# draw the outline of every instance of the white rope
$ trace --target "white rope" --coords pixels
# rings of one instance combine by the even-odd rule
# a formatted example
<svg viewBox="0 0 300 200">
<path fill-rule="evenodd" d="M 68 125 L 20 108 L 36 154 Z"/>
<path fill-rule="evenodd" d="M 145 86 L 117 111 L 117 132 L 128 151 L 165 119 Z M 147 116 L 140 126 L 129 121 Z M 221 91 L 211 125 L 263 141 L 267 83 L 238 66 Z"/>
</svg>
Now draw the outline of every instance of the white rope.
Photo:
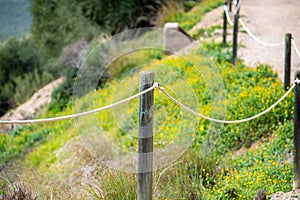
<svg viewBox="0 0 300 200">
<path fill-rule="evenodd" d="M 274 47 L 284 45 L 284 42 L 276 43 L 267 43 L 262 41 L 255 36 L 249 29 L 245 24 L 241 18 L 240 17 L 239 21 L 245 30 L 249 35 L 250 36 L 257 42 L 261 44 L 266 46 L 270 46 Z"/>
<path fill-rule="evenodd" d="M 299 58 L 300 58 L 300 53 L 298 48 L 296 44 L 296 42 L 294 38 L 292 38 L 292 44 Z"/>
<path fill-rule="evenodd" d="M 241 6 L 242 2 L 242 0 L 239 0 L 238 4 L 235 9 L 235 13 L 233 14 L 237 14 Z"/>
<path fill-rule="evenodd" d="M 241 123 L 249 121 L 259 117 L 265 114 L 275 107 L 276 106 L 290 93 L 295 86 L 296 84 L 300 84 L 300 79 L 297 79 L 293 85 L 291 87 L 281 98 L 268 108 L 264 111 L 254 116 L 245 119 L 229 121 L 225 120 L 221 120 L 212 118 L 199 113 L 189 108 L 177 100 L 168 93 L 166 92 L 164 88 L 159 86 L 158 83 L 154 83 L 153 86 L 143 91 L 132 96 L 122 100 L 106 106 L 88 111 L 64 116 L 49 118 L 42 119 L 24 120 L 0 120 L 0 125 L 9 124 L 31 124 L 45 122 L 50 122 L 59 121 L 67 119 L 71 119 L 80 117 L 99 112 L 107 109 L 112 108 L 129 101 L 144 94 L 153 90 L 157 88 L 168 98 L 175 103 L 187 111 L 194 115 L 213 122 L 219 123 L 232 124 L 237 123 Z"/>
<path fill-rule="evenodd" d="M 157 88 L 168 98 L 176 104 L 187 111 L 194 115 L 210 121 L 218 123 L 230 124 L 241 123 L 249 121 L 259 117 L 267 113 L 268 112 L 280 103 L 292 90 L 295 86 L 295 85 L 300 83 L 300 81 L 298 78 L 295 82 L 287 92 L 276 102 L 264 111 L 254 116 L 247 118 L 239 120 L 235 120 L 231 121 L 215 119 L 204 115 L 197 112 L 189 108 L 182 103 L 177 100 L 168 93 L 166 92 L 164 88 L 160 87 Z"/>
<path fill-rule="evenodd" d="M 78 113 L 70 115 L 63 116 L 50 118 L 41 119 L 27 120 L 14 120 L 8 121 L 4 120 L 0 120 L 0 125 L 7 124 L 31 124 L 45 122 L 51 122 L 63 120 L 76 118 L 99 112 L 107 109 L 112 108 L 129 101 L 133 99 L 151 91 L 158 87 L 158 84 L 154 82 L 153 86 L 143 91 L 132 96 L 122 100 L 106 106 L 88 111 L 80 113 Z"/>
<path fill-rule="evenodd" d="M 224 9 L 227 20 L 230 25 L 233 26 L 233 22 L 232 22 L 229 14 L 228 7 L 227 5 L 224 5 L 223 9 Z"/>
</svg>

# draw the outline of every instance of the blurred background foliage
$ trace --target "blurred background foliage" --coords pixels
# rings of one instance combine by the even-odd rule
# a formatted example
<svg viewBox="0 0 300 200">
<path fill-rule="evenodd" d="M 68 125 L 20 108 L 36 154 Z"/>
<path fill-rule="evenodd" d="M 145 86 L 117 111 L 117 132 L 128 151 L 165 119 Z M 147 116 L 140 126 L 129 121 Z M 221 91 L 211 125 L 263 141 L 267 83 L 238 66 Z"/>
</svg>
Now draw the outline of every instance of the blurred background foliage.
<svg viewBox="0 0 300 200">
<path fill-rule="evenodd" d="M 24 26 L 17 34 L 9 34 L 3 30 L 5 34 L 0 33 L 0 117 L 9 110 L 28 100 L 33 93 L 40 88 L 60 76 L 73 77 L 76 70 L 80 67 L 78 63 L 88 48 L 89 44 L 125 30 L 140 27 L 163 26 L 163 22 L 178 18 L 174 13 L 188 11 L 195 5 L 197 1 L 175 0 L 177 1 L 165 0 L 118 0 L 114 1 L 106 0 L 99 1 L 93 0 L 80 0 L 76 1 L 68 0 L 36 0 L 24 1 L 24 6 L 20 6 L 20 2 L 11 1 L 7 2 L 5 1 L 1 2 L 2 8 L 7 8 L 10 12 L 9 18 L 18 17 L 19 20 L 26 20 L 23 24 L 20 22 L 16 23 L 9 20 L 1 22 L 3 29 L 17 25 Z M 60 105 L 54 109 L 62 108 L 69 102 L 71 95 L 71 91 L 74 81 L 72 78 L 67 78 L 63 86 L 56 90 L 52 97 L 54 97 L 54 102 Z M 170 9 L 167 19 L 164 16 L 167 9 L 174 7 L 179 9 Z M 88 44 L 80 46 L 73 45 L 79 42 Z M 23 28 L 31 23 L 30 28 Z M 67 62 L 70 60 L 75 60 L 75 62 Z"/>
</svg>

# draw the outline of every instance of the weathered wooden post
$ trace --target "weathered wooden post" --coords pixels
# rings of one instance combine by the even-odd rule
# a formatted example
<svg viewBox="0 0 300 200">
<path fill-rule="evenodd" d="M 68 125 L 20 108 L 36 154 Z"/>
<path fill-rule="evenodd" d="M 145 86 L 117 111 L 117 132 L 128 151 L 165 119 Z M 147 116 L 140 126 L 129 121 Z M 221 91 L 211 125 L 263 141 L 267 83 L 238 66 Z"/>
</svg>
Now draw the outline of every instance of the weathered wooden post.
<svg viewBox="0 0 300 200">
<path fill-rule="evenodd" d="M 138 160 L 137 179 L 138 189 L 137 200 L 152 200 L 152 189 L 153 151 L 153 114 L 154 94 L 153 90 L 140 96 L 138 123 L 139 124 L 138 133 Z M 154 72 L 140 72 L 140 91 L 144 91 L 144 90 L 149 88 L 153 85 L 154 81 Z"/>
<path fill-rule="evenodd" d="M 235 65 L 236 65 L 237 55 L 238 38 L 238 24 L 239 16 L 240 6 L 238 10 L 236 10 L 234 17 L 233 34 L 233 41 L 232 58 L 232 64 Z M 237 0 L 237 7 L 238 5 L 240 0 Z"/>
<path fill-rule="evenodd" d="M 291 72 L 291 41 L 292 35 L 290 33 L 286 33 L 285 36 L 285 62 L 284 79 L 284 89 L 287 91 L 290 85 Z"/>
<path fill-rule="evenodd" d="M 227 47 L 226 46 L 227 40 L 226 42 L 227 32 L 227 21 L 226 12 L 224 8 L 223 15 L 223 48 Z M 227 0 L 225 0 L 224 5 L 224 7 L 227 6 Z"/>
<path fill-rule="evenodd" d="M 293 189 L 300 189 L 300 84 L 296 84 L 295 88 L 294 89 L 294 178 Z M 300 71 L 297 71 L 296 73 L 295 80 L 296 78 L 300 79 Z"/>
<path fill-rule="evenodd" d="M 229 12 L 233 11 L 232 10 L 232 0 L 229 0 Z"/>
</svg>

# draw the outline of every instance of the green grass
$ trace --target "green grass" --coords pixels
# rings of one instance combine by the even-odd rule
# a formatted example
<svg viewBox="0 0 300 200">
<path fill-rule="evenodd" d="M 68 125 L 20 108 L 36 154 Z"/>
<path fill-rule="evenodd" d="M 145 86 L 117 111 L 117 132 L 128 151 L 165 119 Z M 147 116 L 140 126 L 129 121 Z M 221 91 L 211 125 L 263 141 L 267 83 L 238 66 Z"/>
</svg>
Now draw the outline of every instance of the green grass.
<svg viewBox="0 0 300 200">
<path fill-rule="evenodd" d="M 191 142 L 190 147 L 174 162 L 167 160 L 167 167 L 157 170 L 154 174 L 154 198 L 160 199 L 252 199 L 257 190 L 264 188 L 268 196 L 277 191 L 288 191 L 292 189 L 292 164 L 290 160 L 292 149 L 293 129 L 292 125 L 293 111 L 293 95 L 291 94 L 273 110 L 264 116 L 249 122 L 239 124 L 219 126 L 188 114 L 155 90 L 154 127 L 154 148 L 163 148 L 175 141 L 178 145 L 182 141 Z M 14 163 L 18 172 L 19 180 L 24 183 L 42 199 L 84 199 L 88 198 L 99 199 L 136 199 L 136 175 L 105 167 L 99 160 L 107 148 L 97 140 L 101 137 L 95 134 L 93 127 L 101 128 L 104 135 L 113 142 L 121 151 L 137 152 L 137 128 L 138 98 L 129 103 L 127 107 L 120 106 L 112 111 L 108 110 L 77 121 L 65 121 L 24 127 L 15 131 L 8 135 L 0 135 L 0 150 L 1 165 L 5 167 L 9 163 Z M 184 57 L 162 56 L 159 50 L 141 50 L 125 56 L 111 64 L 117 67 L 115 73 L 121 75 L 116 79 L 111 81 L 102 88 L 91 92 L 73 102 L 77 110 L 83 111 L 103 106 L 136 93 L 139 83 L 139 71 L 129 71 L 136 66 L 147 60 L 147 65 L 140 68 L 140 70 L 154 70 L 156 80 L 169 92 L 188 106 L 205 115 L 232 120 L 250 117 L 266 109 L 285 93 L 276 73 L 267 64 L 258 64 L 256 68 L 247 67 L 240 60 L 234 68 L 230 63 L 230 48 L 223 49 L 221 44 L 212 42 L 201 44 L 197 49 L 190 52 Z M 192 18 L 221 3 L 217 1 L 202 1 L 201 8 L 195 7 L 190 14 L 181 15 L 178 19 L 187 29 L 198 20 Z M 57 112 L 54 116 L 61 116 L 74 112 L 71 103 L 61 112 Z M 241 155 L 235 153 L 240 148 L 244 149 Z M 256 147 L 248 148 L 258 140 Z M 50 117 L 46 114 L 39 117 Z"/>
<path fill-rule="evenodd" d="M 158 21 L 158 26 L 163 26 L 165 23 L 170 22 L 178 22 L 181 28 L 182 28 L 186 31 L 188 31 L 199 22 L 202 18 L 204 14 L 216 8 L 224 3 L 222 0 L 200 0 L 199 3 L 190 10 L 186 12 L 185 13 L 184 8 L 185 6 L 175 1 L 169 2 L 171 3 L 165 2 L 168 4 L 162 8 L 161 12 L 161 16 L 159 16 Z"/>
<path fill-rule="evenodd" d="M 220 135 L 209 128 L 210 122 L 200 119 L 195 120 L 200 124 L 196 128 L 196 132 L 187 131 L 184 136 L 193 135 L 192 145 L 187 152 L 180 157 L 177 164 L 173 166 L 161 175 L 161 170 L 157 171 L 156 178 L 161 177 L 156 189 L 156 196 L 160 199 L 171 199 L 178 198 L 189 199 L 195 197 L 219 198 L 227 199 L 226 195 L 231 188 L 235 188 L 236 195 L 242 199 L 250 199 L 258 189 L 263 188 L 270 194 L 278 190 L 287 191 L 291 189 L 291 164 L 287 162 L 286 155 L 291 152 L 291 144 L 292 95 L 289 95 L 277 108 L 263 117 L 250 122 L 234 125 L 225 125 Z M 220 105 L 226 105 L 226 119 L 239 119 L 251 116 L 265 109 L 277 100 L 284 92 L 283 88 L 276 75 L 268 65 L 260 65 L 253 69 L 240 63 L 233 68 L 227 59 L 230 55 L 228 51 L 221 48 L 221 44 L 208 43 L 200 46 L 198 50 L 193 51 L 186 56 L 187 60 L 192 60 L 205 69 L 218 69 L 213 73 L 219 73 L 223 80 L 226 98 Z M 3 162 L 24 154 L 24 149 L 26 150 L 23 164 L 25 176 L 28 169 L 34 169 L 40 172 L 39 176 L 48 177 L 49 185 L 55 188 L 49 177 L 57 176 L 68 177 L 68 173 L 59 168 L 64 167 L 58 164 L 68 158 L 57 157 L 57 151 L 66 145 L 71 138 L 75 138 L 78 134 L 73 124 L 68 122 L 58 122 L 49 124 L 37 125 L 18 130 L 10 135 L 2 136 L 8 144 L 1 147 L 1 157 Z M 157 82 L 162 82 L 165 87 L 173 90 L 172 94 L 180 97 L 186 93 L 178 90 L 178 83 L 182 77 L 193 90 L 199 105 L 199 112 L 209 115 L 216 108 L 211 105 L 210 92 L 204 80 L 203 74 L 199 76 L 192 65 L 178 57 L 167 57 L 160 61 L 154 62 L 145 67 L 145 70 L 152 68 L 157 73 Z M 160 94 L 155 91 L 155 104 L 160 105 L 155 111 L 155 131 L 154 144 L 155 148 L 161 148 L 170 143 L 175 137 L 183 138 L 178 134 L 189 129 L 178 129 L 183 123 L 190 127 L 194 126 L 179 108 Z M 136 131 L 136 126 L 130 123 L 125 127 L 117 125 L 111 112 L 105 111 L 96 115 L 105 135 L 112 140 L 121 149 L 135 152 L 137 148 L 137 139 L 127 134 Z M 103 88 L 86 95 L 74 103 L 85 110 L 109 104 L 112 92 L 120 86 L 116 79 Z M 128 185 L 130 194 L 134 194 L 135 177 L 121 172 L 113 172 L 108 169 L 108 174 L 99 172 L 95 177 L 98 182 L 104 180 L 108 185 L 112 186 L 118 182 L 123 191 Z M 272 136 L 272 142 L 266 146 L 262 145 L 257 148 L 253 154 L 250 152 L 232 159 L 230 154 L 241 147 L 249 147 L 253 141 Z M 128 114 L 124 116 L 127 122 L 136 121 L 137 107 L 138 100 L 133 100 L 129 105 Z M 214 141 L 215 147 L 207 157 L 202 153 L 201 149 L 208 136 L 219 139 Z M 166 70 L 155 68 L 158 63 L 169 66 L 178 73 L 173 74 Z M 138 83 L 138 75 L 126 77 L 125 82 Z M 110 199 L 124 193 L 112 195 L 106 187 L 102 194 Z M 184 103 L 195 108 L 193 99 L 183 99 Z M 97 162 L 92 158 L 93 154 L 81 159 L 85 162 Z M 86 190 L 95 196 L 100 195 L 94 191 L 98 189 L 92 186 Z M 66 110 L 56 115 L 64 115 L 73 111 L 70 104 Z M 94 125 L 83 121 L 82 128 Z M 208 62 L 207 57 L 208 55 L 213 57 L 214 62 Z M 128 96 L 126 89 L 118 98 L 123 98 L 122 94 Z M 78 162 L 74 167 L 82 166 Z M 200 71 L 207 74 L 212 72 Z M 215 79 L 206 79 L 209 82 Z M 168 76 L 168 80 L 163 79 Z M 47 195 L 45 191 L 42 195 Z"/>
<path fill-rule="evenodd" d="M 222 5 L 223 1 L 221 0 L 207 0 L 203 1 L 200 1 L 199 5 L 195 6 L 191 11 L 187 12 L 182 12 L 176 13 L 168 20 L 178 22 L 181 27 L 185 30 L 189 30 L 199 22 L 204 14 L 215 8 L 216 8 L 221 5 Z"/>
</svg>

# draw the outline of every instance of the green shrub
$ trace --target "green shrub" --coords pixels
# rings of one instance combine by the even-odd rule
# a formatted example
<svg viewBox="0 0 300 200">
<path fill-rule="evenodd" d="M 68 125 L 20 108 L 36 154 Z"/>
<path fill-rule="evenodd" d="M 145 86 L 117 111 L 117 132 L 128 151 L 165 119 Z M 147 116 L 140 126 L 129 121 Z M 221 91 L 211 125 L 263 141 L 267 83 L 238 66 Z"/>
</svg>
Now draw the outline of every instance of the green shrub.
<svg viewBox="0 0 300 200">
<path fill-rule="evenodd" d="M 227 166 L 223 168 L 221 172 L 215 178 L 215 190 L 207 190 L 207 194 L 205 197 L 209 199 L 218 197 L 220 199 L 227 199 L 226 193 L 230 188 L 235 188 L 236 199 L 252 199 L 258 190 L 264 189 L 267 196 L 275 193 L 279 191 L 287 192 L 292 189 L 293 175 L 293 165 L 291 161 L 293 149 L 293 126 L 291 121 L 278 126 L 277 130 L 273 132 L 272 137 L 266 138 L 263 137 L 260 142 L 256 144 L 253 148 L 245 149 L 242 155 L 231 153 L 229 158 L 226 159 Z"/>
<path fill-rule="evenodd" d="M 49 82 L 53 79 L 52 75 L 45 71 L 42 72 L 40 65 L 40 53 L 37 47 L 34 42 L 30 36 L 25 36 L 19 40 L 15 39 L 11 39 L 1 44 L 0 49 L 0 83 L 2 86 L 2 90 L 0 90 L 0 116 L 4 114 L 8 110 L 22 103 L 28 99 L 33 93 L 35 91 L 43 86 Z"/>
<path fill-rule="evenodd" d="M 68 104 L 72 99 L 72 97 L 73 89 L 76 78 L 76 77 L 78 70 L 77 68 L 72 68 L 67 71 L 67 75 L 65 80 L 61 85 L 54 89 L 54 90 L 51 95 L 51 102 L 50 102 L 48 110 L 52 113 L 54 114 L 55 113 L 61 112 Z"/>
<path fill-rule="evenodd" d="M 33 70 L 35 71 L 22 75 L 24 76 L 19 76 L 14 78 L 13 81 L 15 85 L 15 88 L 13 98 L 16 103 L 16 105 L 19 105 L 25 101 L 23 100 L 28 100 L 34 93 L 37 90 L 41 88 L 53 80 L 53 76 L 49 73 L 45 71 L 39 73 L 37 69 Z"/>
<path fill-rule="evenodd" d="M 292 96 L 289 95 L 274 111 L 254 121 L 235 125 L 224 125 L 222 132 L 215 142 L 215 146 L 209 155 L 203 156 L 200 151 L 210 123 L 199 118 L 199 126 L 196 133 L 186 129 L 188 134 L 194 134 L 195 139 L 189 153 L 184 154 L 176 164 L 172 165 L 164 171 L 157 172 L 156 178 L 160 177 L 155 189 L 157 197 L 164 199 L 193 198 L 225 199 L 231 194 L 243 199 L 251 199 L 257 190 L 267 184 L 271 185 L 266 188 L 268 193 L 281 189 L 285 191 L 291 189 L 291 165 L 285 161 L 287 156 L 291 151 L 291 128 L 290 121 L 292 117 Z M 268 107 L 280 97 L 284 92 L 276 74 L 272 72 L 269 66 L 261 64 L 254 69 L 245 66 L 240 63 L 234 68 L 228 61 L 230 56 L 228 49 L 222 49 L 220 44 L 203 44 L 198 49 L 189 53 L 186 59 L 195 59 L 202 68 L 213 64 L 220 72 L 226 92 L 226 119 L 233 120 L 255 115 Z M 45 175 L 51 167 L 50 173 L 60 173 L 58 168 L 51 166 L 57 160 L 56 151 L 77 134 L 74 124 L 65 121 L 48 125 L 35 125 L 34 130 L 22 131 L 7 137 L 4 141 L 5 145 L 1 147 L 3 159 L 8 160 L 20 154 L 22 148 L 33 141 L 41 141 L 40 130 L 51 130 L 51 137 L 46 136 L 43 144 L 35 147 L 32 151 L 28 153 L 26 158 L 28 165 L 32 165 Z M 155 110 L 155 125 L 158 129 L 154 137 L 154 147 L 162 147 L 170 143 L 176 136 L 178 121 L 180 121 L 181 109 L 177 106 L 156 92 L 154 101 L 161 106 Z M 203 78 L 193 71 L 191 64 L 178 57 L 168 57 L 145 66 L 145 70 L 151 69 L 151 65 L 159 64 L 170 66 L 178 71 L 183 78 L 190 84 L 198 98 L 199 112 L 207 115 L 211 115 L 211 98 Z M 120 149 L 135 151 L 137 143 L 136 139 L 123 132 L 122 128 L 129 132 L 134 131 L 135 127 L 128 123 L 126 127 L 116 126 L 112 113 L 104 111 L 96 115 L 101 127 Z M 106 184 L 102 192 L 108 198 L 118 197 L 123 194 L 134 198 L 134 176 L 128 176 L 122 172 L 112 174 L 98 174 L 98 184 Z M 87 110 L 111 103 L 111 95 L 118 80 L 113 80 L 105 85 L 105 87 L 84 96 L 76 100 L 76 104 L 82 105 Z M 249 153 L 232 161 L 231 151 L 243 146 L 249 146 L 252 142 L 272 135 L 275 140 L 268 146 L 263 146 L 258 148 L 255 154 Z M 170 75 L 170 71 L 164 71 L 156 77 L 164 77 L 164 73 L 168 73 L 168 83 L 166 87 L 178 88 L 178 76 Z M 137 100 L 133 100 L 128 108 L 128 117 L 136 123 L 137 105 Z M 54 108 L 53 115 L 65 115 L 72 112 L 71 104 L 67 104 L 63 111 L 57 114 Z M 95 198 L 100 197 L 97 192 L 99 188 L 92 186 L 88 190 Z M 128 77 L 128 83 L 138 82 L 134 77 Z M 208 55 L 213 57 L 214 62 L 207 62 Z M 24 135 L 32 132 L 32 136 L 28 137 Z M 112 187 L 119 188 L 113 192 Z M 275 163 L 278 158 L 281 164 Z M 285 181 L 279 183 L 280 179 Z M 126 194 L 124 188 L 128 189 Z M 93 98 L 93 103 L 89 102 Z M 166 116 L 161 115 L 166 112 Z M 184 123 L 189 127 L 189 123 Z M 19 145 L 18 141 L 23 141 Z M 256 177 L 261 178 L 256 181 Z M 271 186 L 272 182 L 275 186 Z"/>
<path fill-rule="evenodd" d="M 159 24 L 161 27 L 164 23 L 169 22 L 178 22 L 180 26 L 181 27 L 185 30 L 188 31 L 195 25 L 200 21 L 203 15 L 204 14 L 221 5 L 224 2 L 221 0 L 201 0 L 197 5 L 193 7 L 190 11 L 186 12 L 181 8 L 183 7 L 186 9 L 194 5 L 194 3 L 190 3 L 184 2 L 183 5 L 187 6 L 183 6 L 179 3 L 173 3 L 172 1 L 169 5 L 167 1 L 166 7 L 162 11 L 163 15 L 159 20 Z M 187 2 L 191 2 L 193 1 L 189 1 Z M 170 9 L 170 13 L 168 12 Z"/>
<path fill-rule="evenodd" d="M 76 41 L 81 38 L 84 38 L 88 41 L 103 32 L 110 34 L 116 34 L 126 29 L 147 26 L 154 26 L 151 22 L 155 16 L 159 7 L 164 0 L 148 0 L 144 1 L 134 0 L 123 0 L 113 1 L 107 0 L 103 1 L 89 0 L 83 0 L 77 1 L 67 0 L 57 1 L 53 0 L 49 1 L 33 0 L 31 4 L 31 12 L 33 19 L 31 30 L 34 37 L 41 47 L 45 48 L 45 54 L 55 56 L 59 55 L 63 47 Z"/>
</svg>

